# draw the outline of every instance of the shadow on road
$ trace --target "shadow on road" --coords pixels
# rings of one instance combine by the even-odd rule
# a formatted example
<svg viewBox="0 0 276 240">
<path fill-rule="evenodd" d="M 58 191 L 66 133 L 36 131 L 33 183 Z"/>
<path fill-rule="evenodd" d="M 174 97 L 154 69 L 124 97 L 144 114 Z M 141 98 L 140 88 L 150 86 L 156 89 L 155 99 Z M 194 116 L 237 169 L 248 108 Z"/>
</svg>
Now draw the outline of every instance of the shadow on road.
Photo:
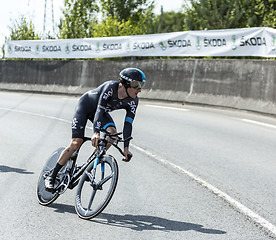
<svg viewBox="0 0 276 240">
<path fill-rule="evenodd" d="M 73 205 L 69 205 L 56 203 L 53 203 L 47 207 L 53 208 L 55 212 L 62 213 L 70 213 L 77 214 L 75 210 L 75 207 Z"/>
<path fill-rule="evenodd" d="M 24 169 L 19 168 L 15 168 L 3 165 L 0 165 L 0 173 L 3 172 L 7 173 L 8 172 L 13 172 L 23 174 L 34 174 L 34 172 L 30 172 Z"/>
<path fill-rule="evenodd" d="M 127 228 L 138 231 L 150 230 L 165 231 L 185 231 L 192 230 L 208 234 L 226 234 L 226 232 L 224 231 L 214 229 L 206 228 L 202 225 L 179 221 L 171 220 L 154 216 L 140 215 L 128 215 L 130 214 L 122 215 L 118 215 L 103 213 L 99 215 L 99 216 L 92 220 L 93 222 L 110 225 L 118 227 Z"/>
<path fill-rule="evenodd" d="M 120 215 L 104 213 L 102 213 L 95 218 L 91 219 L 92 222 L 99 224 L 109 225 L 115 227 L 126 228 L 138 231 L 152 230 L 168 232 L 173 231 L 187 231 L 192 230 L 203 233 L 210 234 L 226 234 L 227 232 L 220 230 L 208 228 L 204 228 L 203 225 L 191 223 L 172 220 L 167 219 L 154 216 L 140 215 L 132 215 L 128 214 L 124 215 Z M 48 207 L 54 208 L 55 212 L 62 213 L 72 213 L 76 214 L 74 206 L 69 205 L 54 203 Z"/>
</svg>

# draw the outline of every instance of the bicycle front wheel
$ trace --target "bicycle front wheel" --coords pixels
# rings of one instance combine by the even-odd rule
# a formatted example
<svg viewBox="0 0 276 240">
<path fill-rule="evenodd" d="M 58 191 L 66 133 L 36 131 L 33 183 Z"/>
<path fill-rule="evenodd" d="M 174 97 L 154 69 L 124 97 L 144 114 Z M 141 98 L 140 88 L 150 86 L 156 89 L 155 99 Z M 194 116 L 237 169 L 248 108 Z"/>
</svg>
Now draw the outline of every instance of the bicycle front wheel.
<svg viewBox="0 0 276 240">
<path fill-rule="evenodd" d="M 111 199 L 116 188 L 117 183 L 118 179 L 118 166 L 116 160 L 111 156 L 106 155 L 100 159 L 96 169 L 94 168 L 95 160 L 89 165 L 83 174 L 78 185 L 76 197 L 75 208 L 77 213 L 80 218 L 86 219 L 90 219 L 96 216 L 103 211 L 108 204 Z"/>
</svg>

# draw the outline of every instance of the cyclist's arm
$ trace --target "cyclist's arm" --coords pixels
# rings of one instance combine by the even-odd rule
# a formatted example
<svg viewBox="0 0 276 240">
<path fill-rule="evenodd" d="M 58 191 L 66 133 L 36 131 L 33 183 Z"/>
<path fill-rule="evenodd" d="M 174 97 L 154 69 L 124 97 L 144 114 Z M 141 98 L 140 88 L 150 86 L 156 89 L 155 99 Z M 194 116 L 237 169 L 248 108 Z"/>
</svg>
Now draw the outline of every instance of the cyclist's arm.
<svg viewBox="0 0 276 240">
<path fill-rule="evenodd" d="M 97 108 L 94 119 L 93 123 L 93 127 L 94 133 L 100 133 L 100 130 L 102 126 L 103 128 L 102 124 L 103 116 L 106 111 L 107 104 L 110 100 L 114 93 L 114 88 L 113 90 L 114 85 L 112 84 L 107 84 L 102 91 L 102 92 L 99 98 Z"/>
<path fill-rule="evenodd" d="M 123 134 L 124 139 L 125 139 L 131 136 L 132 133 L 133 123 L 135 117 L 136 111 L 138 104 L 138 99 L 135 99 L 135 101 L 131 101 L 128 105 L 124 123 Z M 127 142 L 124 142 L 124 146 L 125 150 L 128 149 L 129 145 L 129 141 L 125 141 Z"/>
</svg>

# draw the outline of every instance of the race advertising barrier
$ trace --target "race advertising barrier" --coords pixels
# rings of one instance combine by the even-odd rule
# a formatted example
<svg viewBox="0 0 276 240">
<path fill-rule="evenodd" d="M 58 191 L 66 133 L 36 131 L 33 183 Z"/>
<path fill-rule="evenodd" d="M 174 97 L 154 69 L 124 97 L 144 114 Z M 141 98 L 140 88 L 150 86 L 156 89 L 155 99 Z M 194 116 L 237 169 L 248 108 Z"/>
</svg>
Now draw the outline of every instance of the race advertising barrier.
<svg viewBox="0 0 276 240">
<path fill-rule="evenodd" d="M 243 28 L 241 29 L 215 30 L 197 31 L 190 31 L 166 33 L 162 34 L 140 35 L 116 37 L 93 38 L 77 39 L 41 40 L 31 40 L 11 41 L 7 42 L 5 46 L 6 58 L 104 58 L 134 56 L 248 56 L 271 57 L 276 57 L 276 29 L 268 28 Z"/>
</svg>

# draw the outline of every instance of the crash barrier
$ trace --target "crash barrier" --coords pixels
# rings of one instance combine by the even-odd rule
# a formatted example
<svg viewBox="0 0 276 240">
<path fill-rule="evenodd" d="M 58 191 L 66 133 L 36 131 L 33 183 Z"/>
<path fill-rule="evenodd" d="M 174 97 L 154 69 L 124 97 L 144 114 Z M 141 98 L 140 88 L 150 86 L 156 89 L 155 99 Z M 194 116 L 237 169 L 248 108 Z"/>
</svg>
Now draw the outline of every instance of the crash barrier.
<svg viewBox="0 0 276 240">
<path fill-rule="evenodd" d="M 51 93 L 74 94 L 79 95 L 97 86 L 103 82 L 111 79 L 116 80 L 119 78 L 118 73 L 123 69 L 129 67 L 137 67 L 144 71 L 147 78 L 147 82 L 145 87 L 140 94 L 140 98 L 167 101 L 173 101 L 185 103 L 210 105 L 235 108 L 254 111 L 271 114 L 276 114 L 276 61 L 272 60 L 234 59 L 229 60 L 215 59 L 168 59 L 164 60 L 156 59 L 150 60 L 122 60 L 118 61 L 104 60 L 79 60 L 57 61 L 6 60 L 0 61 L 0 89 L 5 90 L 13 90 Z"/>
</svg>

